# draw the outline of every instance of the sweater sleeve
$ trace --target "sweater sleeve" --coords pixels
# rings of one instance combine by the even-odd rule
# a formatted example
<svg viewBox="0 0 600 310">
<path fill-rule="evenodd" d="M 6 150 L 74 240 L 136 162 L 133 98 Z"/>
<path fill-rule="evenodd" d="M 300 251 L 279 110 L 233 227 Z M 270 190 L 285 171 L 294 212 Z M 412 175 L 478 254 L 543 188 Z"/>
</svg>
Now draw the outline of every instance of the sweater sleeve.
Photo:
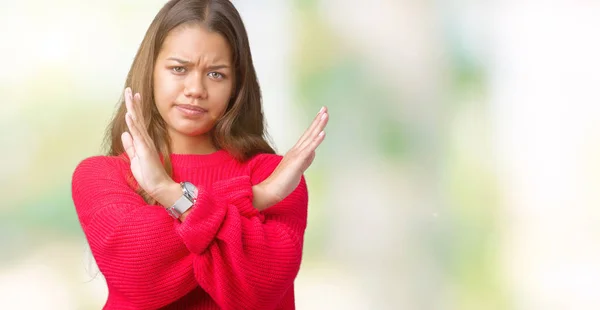
<svg viewBox="0 0 600 310">
<path fill-rule="evenodd" d="M 120 300 L 126 300 L 129 304 L 122 308 L 149 309 L 156 309 L 176 301 L 198 286 L 192 270 L 193 258 L 174 230 L 174 221 L 160 205 L 148 205 L 129 185 L 123 173 L 128 166 L 115 157 L 96 156 L 86 159 L 79 164 L 74 172 L 72 180 L 72 196 L 79 220 L 97 264 L 105 278 L 111 295 L 118 295 Z"/>
<path fill-rule="evenodd" d="M 239 177 L 216 183 L 212 191 L 199 196 L 200 203 L 196 206 L 197 210 L 189 215 L 185 222 L 181 223 L 176 230 L 190 251 L 197 254 L 194 264 L 194 270 L 199 284 L 215 301 L 223 309 L 274 309 L 287 293 L 299 271 L 302 255 L 304 232 L 306 227 L 308 195 L 305 181 L 303 177 L 298 187 L 284 200 L 260 213 L 255 208 L 256 216 L 252 217 L 241 216 L 239 210 L 243 213 L 252 207 L 252 185 L 259 183 L 271 174 L 281 160 L 281 156 L 264 154 L 254 159 L 251 177 Z M 219 206 L 220 213 L 214 213 L 213 223 L 206 221 L 203 214 L 215 206 Z"/>
<path fill-rule="evenodd" d="M 282 158 L 275 156 L 258 156 L 264 160 L 255 160 L 251 174 L 217 182 L 208 188 L 199 186 L 198 200 L 183 224 L 173 220 L 161 206 L 148 205 L 127 184 L 116 162 L 104 157 L 93 157 L 82 162 L 75 171 L 72 184 L 73 198 L 82 227 L 100 269 L 104 275 L 112 293 L 121 295 L 138 309 L 153 309 L 172 303 L 200 285 L 222 309 L 271 309 L 277 305 L 291 286 L 300 266 L 304 230 L 306 226 L 307 193 L 304 179 L 295 191 L 280 203 L 260 213 L 252 205 L 252 186 L 268 176 Z"/>
</svg>

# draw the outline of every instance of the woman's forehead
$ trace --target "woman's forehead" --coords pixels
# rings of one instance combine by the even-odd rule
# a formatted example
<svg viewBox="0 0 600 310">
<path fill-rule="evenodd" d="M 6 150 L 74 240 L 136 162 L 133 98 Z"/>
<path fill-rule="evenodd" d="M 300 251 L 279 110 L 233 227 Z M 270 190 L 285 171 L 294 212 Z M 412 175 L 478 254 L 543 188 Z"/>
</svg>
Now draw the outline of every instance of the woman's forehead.
<svg viewBox="0 0 600 310">
<path fill-rule="evenodd" d="M 211 31 L 200 25 L 195 24 L 193 25 L 183 25 L 176 28 L 171 31 L 166 38 L 161 48 L 161 53 L 164 58 L 174 57 L 192 62 L 195 62 L 201 59 L 216 61 L 229 62 L 231 59 L 231 49 L 226 39 L 219 33 Z"/>
</svg>

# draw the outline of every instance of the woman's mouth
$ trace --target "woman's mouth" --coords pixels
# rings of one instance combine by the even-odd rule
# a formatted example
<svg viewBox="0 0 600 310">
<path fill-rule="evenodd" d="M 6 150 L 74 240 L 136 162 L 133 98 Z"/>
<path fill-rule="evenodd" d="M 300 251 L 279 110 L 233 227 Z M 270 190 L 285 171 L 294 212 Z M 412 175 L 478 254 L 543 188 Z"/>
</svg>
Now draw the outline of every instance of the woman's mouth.
<svg viewBox="0 0 600 310">
<path fill-rule="evenodd" d="M 207 112 L 207 110 L 198 106 L 181 104 L 182 105 L 176 105 L 177 110 L 178 110 L 187 116 L 199 116 Z"/>
</svg>

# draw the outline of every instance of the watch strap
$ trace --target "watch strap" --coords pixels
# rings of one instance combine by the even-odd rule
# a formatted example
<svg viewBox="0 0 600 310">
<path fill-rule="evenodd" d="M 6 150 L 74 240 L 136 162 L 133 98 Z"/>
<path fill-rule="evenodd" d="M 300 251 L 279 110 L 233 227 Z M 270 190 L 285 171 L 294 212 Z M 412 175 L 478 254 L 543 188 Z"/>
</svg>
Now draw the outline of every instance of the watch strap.
<svg viewBox="0 0 600 310">
<path fill-rule="evenodd" d="M 180 219 L 181 215 L 191 208 L 195 202 L 195 198 L 192 193 L 191 193 L 186 189 L 185 182 L 180 183 L 182 190 L 182 196 L 170 207 L 166 209 L 171 216 L 176 219 Z"/>
</svg>

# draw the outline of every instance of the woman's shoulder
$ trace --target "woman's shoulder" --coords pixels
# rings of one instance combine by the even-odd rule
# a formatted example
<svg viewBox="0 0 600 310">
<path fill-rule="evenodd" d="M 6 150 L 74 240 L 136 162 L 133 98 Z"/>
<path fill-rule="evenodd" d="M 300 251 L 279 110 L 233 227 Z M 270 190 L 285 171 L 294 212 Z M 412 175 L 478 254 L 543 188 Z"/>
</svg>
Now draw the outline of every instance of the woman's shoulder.
<svg viewBox="0 0 600 310">
<path fill-rule="evenodd" d="M 272 153 L 260 153 L 251 157 L 248 161 L 249 166 L 252 168 L 258 168 L 266 166 L 273 166 L 271 165 L 277 166 L 281 161 L 283 158 L 283 156 L 278 154 Z"/>
<path fill-rule="evenodd" d="M 121 172 L 128 168 L 128 159 L 125 154 L 117 156 L 113 156 L 97 155 L 88 157 L 80 161 L 76 167 L 73 173 L 74 178 L 78 176 L 84 175 L 89 176 L 97 176 L 111 174 L 117 172 Z"/>
<path fill-rule="evenodd" d="M 256 183 L 260 182 L 268 177 L 275 169 L 279 164 L 283 158 L 283 156 L 277 154 L 269 153 L 259 153 L 250 158 L 247 163 L 251 178 L 255 184 Z"/>
</svg>

